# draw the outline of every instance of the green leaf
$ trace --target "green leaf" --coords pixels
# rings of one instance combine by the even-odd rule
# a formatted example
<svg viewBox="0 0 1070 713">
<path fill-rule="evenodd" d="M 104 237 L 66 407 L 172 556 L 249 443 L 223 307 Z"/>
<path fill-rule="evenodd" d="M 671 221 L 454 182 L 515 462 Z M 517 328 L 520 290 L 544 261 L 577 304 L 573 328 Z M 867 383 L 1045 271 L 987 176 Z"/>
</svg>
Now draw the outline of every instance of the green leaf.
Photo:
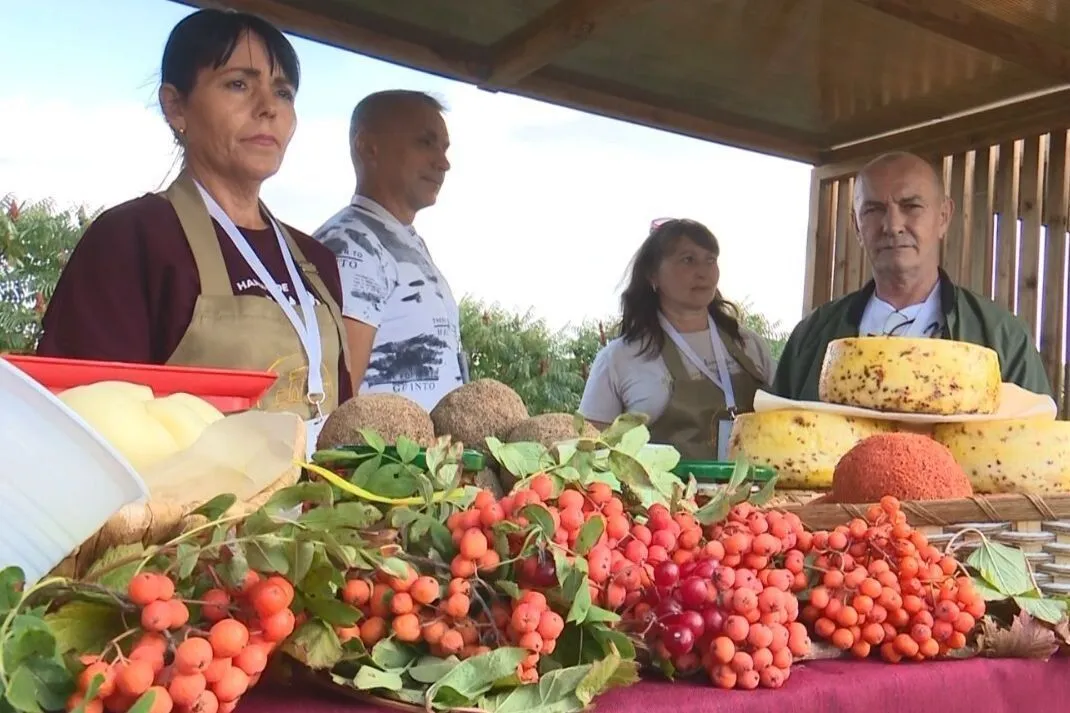
<svg viewBox="0 0 1070 713">
<path fill-rule="evenodd" d="M 735 462 L 733 472 L 727 485 L 727 490 L 732 491 L 737 489 L 748 479 L 751 468 L 748 462 L 744 459 L 737 459 Z"/>
<path fill-rule="evenodd" d="M 311 569 L 316 553 L 316 544 L 309 541 L 294 541 L 290 546 L 290 559 L 291 563 L 290 574 L 290 579 L 299 585 L 305 579 Z"/>
<path fill-rule="evenodd" d="M 100 651 L 113 638 L 121 633 L 124 629 L 120 612 L 116 607 L 104 603 L 75 600 L 63 605 L 43 618 L 55 638 L 58 652 L 62 654 L 74 651 L 78 653 Z"/>
<path fill-rule="evenodd" d="M 638 668 L 634 661 L 625 662 L 629 665 L 623 672 L 621 656 L 614 650 L 611 654 L 599 661 L 592 663 L 589 669 L 575 689 L 575 695 L 584 705 L 588 705 L 599 695 L 607 690 L 612 683 L 618 686 L 623 685 L 629 685 L 638 681 Z"/>
<path fill-rule="evenodd" d="M 454 656 L 445 659 L 429 656 L 425 656 L 406 671 L 407 675 L 415 681 L 426 684 L 432 684 L 439 680 L 448 673 L 461 662 Z"/>
<path fill-rule="evenodd" d="M 1033 586 L 1024 554 L 1021 550 L 988 540 L 984 537 L 976 550 L 969 555 L 967 564 L 978 571 L 984 580 L 997 590 L 1008 596 L 1017 596 L 1032 590 Z"/>
<path fill-rule="evenodd" d="M 334 503 L 333 491 L 329 483 L 319 481 L 317 482 L 303 482 L 280 490 L 272 495 L 262 508 L 266 513 L 273 516 L 279 513 L 291 511 L 306 503 L 321 507 L 328 507 Z"/>
<path fill-rule="evenodd" d="M 381 669 L 403 669 L 418 657 L 418 652 L 411 647 L 391 639 L 384 639 L 376 644 L 371 651 L 371 658 Z"/>
<path fill-rule="evenodd" d="M 301 515 L 297 520 L 304 526 L 314 530 L 335 530 L 341 528 L 361 529 L 369 527 L 379 521 L 382 516 L 379 510 L 374 506 L 365 502 L 351 501 L 338 503 L 331 507 L 320 507 L 314 508 Z"/>
<path fill-rule="evenodd" d="M 380 569 L 390 575 L 397 578 L 402 579 L 406 578 L 409 574 L 409 565 L 402 559 L 395 557 L 388 557 L 380 565 Z"/>
<path fill-rule="evenodd" d="M 198 515 L 203 516 L 211 521 L 217 520 L 221 517 L 234 505 L 237 500 L 236 496 L 232 494 L 220 494 L 201 505 L 192 511 L 191 515 Z"/>
<path fill-rule="evenodd" d="M 974 575 L 971 579 L 974 587 L 981 596 L 987 601 L 1002 601 L 1008 599 L 1008 596 L 994 589 L 983 579 Z"/>
<path fill-rule="evenodd" d="M 199 560 L 201 549 L 192 543 L 185 542 L 178 545 L 176 553 L 176 563 L 178 567 L 177 575 L 180 580 L 185 580 L 192 574 Z"/>
<path fill-rule="evenodd" d="M 514 582 L 502 579 L 504 580 L 498 580 L 495 584 L 501 592 L 513 600 L 517 600 L 521 597 L 519 586 Z"/>
<path fill-rule="evenodd" d="M 4 614 L 19 604 L 25 584 L 25 575 L 19 567 L 10 566 L 0 570 L 0 614 Z"/>
<path fill-rule="evenodd" d="M 396 691 L 404 688 L 404 683 L 400 675 L 395 672 L 382 671 L 370 666 L 363 666 L 357 673 L 353 682 L 354 686 L 360 690 L 367 690 L 382 689 Z"/>
<path fill-rule="evenodd" d="M 524 517 L 538 529 L 545 538 L 549 540 L 553 538 L 556 529 L 552 515 L 544 506 L 536 504 L 531 504 L 522 508 L 519 514 Z"/>
<path fill-rule="evenodd" d="M 313 670 L 326 669 L 333 667 L 340 659 L 343 652 L 341 644 L 333 628 L 325 622 L 317 619 L 310 619 L 301 626 L 284 645 L 284 651 Z"/>
<path fill-rule="evenodd" d="M 543 460 L 547 453 L 547 449 L 538 443 L 520 443 L 504 444 L 496 438 L 488 437 L 486 442 L 495 460 L 510 473 L 518 478 L 524 478 L 543 470 Z"/>
<path fill-rule="evenodd" d="M 263 573 L 277 573 L 284 576 L 289 573 L 290 564 L 286 551 L 286 541 L 272 535 L 264 535 L 246 543 L 245 554 L 249 567 Z"/>
<path fill-rule="evenodd" d="M 620 443 L 626 434 L 636 428 L 640 427 L 644 427 L 648 419 L 645 415 L 637 413 L 627 413 L 620 416 L 606 429 L 601 434 L 599 440 L 608 446 L 613 447 Z"/>
<path fill-rule="evenodd" d="M 399 459 L 406 464 L 412 463 L 420 454 L 420 447 L 415 441 L 405 436 L 399 436 L 395 445 Z"/>
<path fill-rule="evenodd" d="M 731 506 L 724 490 L 722 489 L 717 492 L 709 501 L 695 512 L 694 516 L 699 523 L 705 526 L 719 523 L 725 520 L 730 512 Z"/>
<path fill-rule="evenodd" d="M 605 522 L 603 517 L 592 517 L 586 521 L 580 530 L 575 543 L 574 548 L 577 553 L 581 555 L 587 555 L 597 542 L 604 532 L 605 528 Z"/>
<path fill-rule="evenodd" d="M 520 663 L 528 656 L 529 652 L 525 649 L 513 647 L 504 647 L 465 660 L 453 668 L 428 689 L 426 697 L 429 702 L 441 706 L 454 706 L 467 705 L 491 689 L 495 682 L 513 674 Z"/>
<path fill-rule="evenodd" d="M 592 604 L 589 587 L 587 585 L 588 580 L 585 574 L 580 581 L 580 586 L 575 587 L 575 594 L 566 618 L 566 622 L 581 622 L 585 621 Z"/>
<path fill-rule="evenodd" d="M 621 620 L 620 615 L 616 613 L 597 606 L 591 605 L 582 621 L 589 624 L 604 623 L 614 623 Z"/>
<path fill-rule="evenodd" d="M 39 658 L 26 661 L 24 665 L 35 679 L 36 699 L 41 708 L 47 711 L 62 710 L 66 701 L 75 688 L 72 675 L 60 661 L 54 658 Z"/>
<path fill-rule="evenodd" d="M 640 425 L 624 433 L 616 446 L 616 450 L 623 452 L 634 457 L 649 443 L 650 437 L 650 433 L 645 425 Z"/>
<path fill-rule="evenodd" d="M 1033 617 L 1053 625 L 1061 622 L 1067 616 L 1067 601 L 1030 596 L 1017 596 L 1013 599 L 1020 607 Z"/>
<path fill-rule="evenodd" d="M 223 563 L 221 568 L 217 567 L 217 572 L 220 572 L 224 580 L 230 587 L 235 588 L 240 587 L 243 583 L 250 569 L 244 547 L 239 544 L 234 544 L 225 548 L 230 552 L 230 557 L 229 561 Z"/>
<path fill-rule="evenodd" d="M 377 433 L 369 429 L 360 429 L 358 432 L 368 446 L 380 454 L 384 453 L 386 446 L 384 439 Z"/>
<path fill-rule="evenodd" d="M 643 464 L 634 457 L 624 452 L 614 449 L 609 454 L 609 463 L 613 473 L 621 482 L 636 491 L 655 494 L 664 500 L 671 497 L 671 484 L 665 483 L 660 479 L 653 479 Z"/>
<path fill-rule="evenodd" d="M 25 662 L 40 658 L 50 658 L 56 655 L 56 642 L 54 637 L 42 620 L 36 617 L 28 615 L 18 615 L 15 619 L 3 649 L 4 666 L 13 668 Z"/>
<path fill-rule="evenodd" d="M 302 598 L 306 608 L 313 616 L 326 622 L 334 627 L 350 627 L 362 618 L 360 611 L 349 605 L 336 599 L 312 596 Z"/>
<path fill-rule="evenodd" d="M 7 688 L 4 695 L 8 703 L 18 711 L 29 713 L 38 713 L 41 709 L 37 701 L 37 681 L 29 667 L 24 664 L 16 668 L 9 678 Z"/>
<path fill-rule="evenodd" d="M 366 489 L 366 485 L 369 478 L 382 467 L 383 461 L 383 456 L 378 455 L 366 459 L 361 463 L 357 467 L 348 478 L 349 482 Z"/>
<path fill-rule="evenodd" d="M 633 660 L 637 657 L 633 641 L 623 632 L 601 626 L 586 626 L 582 629 L 602 645 L 603 651 L 608 656 L 615 648 L 625 660 Z"/>
<path fill-rule="evenodd" d="M 370 492 L 388 498 L 401 498 L 413 496 L 418 490 L 417 479 L 400 464 L 390 463 L 382 467 L 370 476 L 364 486 Z"/>
<path fill-rule="evenodd" d="M 125 591 L 138 568 L 139 562 L 134 558 L 149 554 L 141 543 L 135 543 L 111 548 L 104 552 L 93 564 L 86 573 L 85 580 L 95 582 L 111 589 Z M 120 562 L 128 563 L 111 569 Z"/>
<path fill-rule="evenodd" d="M 148 690 L 139 697 L 131 708 L 126 713 L 150 713 L 153 709 L 156 697 L 156 691 Z"/>
<path fill-rule="evenodd" d="M 750 496 L 750 502 L 754 505 L 758 507 L 764 506 L 771 499 L 774 494 L 778 476 L 774 474 L 768 481 L 766 481 L 758 492 Z"/>
</svg>

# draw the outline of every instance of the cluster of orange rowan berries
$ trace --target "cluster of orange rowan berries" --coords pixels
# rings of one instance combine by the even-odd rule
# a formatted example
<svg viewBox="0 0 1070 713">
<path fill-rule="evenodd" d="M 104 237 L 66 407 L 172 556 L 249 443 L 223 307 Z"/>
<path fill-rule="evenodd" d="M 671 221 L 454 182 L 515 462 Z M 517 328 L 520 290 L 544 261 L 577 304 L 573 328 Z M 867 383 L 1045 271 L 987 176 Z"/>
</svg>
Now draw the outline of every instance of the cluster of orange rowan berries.
<svg viewBox="0 0 1070 713">
<path fill-rule="evenodd" d="M 143 572 L 131 579 L 126 592 L 131 603 L 140 609 L 140 630 L 126 633 L 138 635 L 127 654 L 117 644 L 98 656 L 85 656 L 75 692 L 66 703 L 69 712 L 84 704 L 86 713 L 125 713 L 144 695 L 152 694 L 151 713 L 231 713 L 244 693 L 259 680 L 273 650 L 293 632 L 297 620 L 290 606 L 294 598 L 293 586 L 282 576 L 272 576 L 262 580 L 256 572 L 249 571 L 240 589 L 230 591 L 220 588 L 207 591 L 199 601 L 201 625 L 210 626 L 206 631 L 190 625 L 189 603 L 176 598 L 174 581 L 161 573 Z"/>
<path fill-rule="evenodd" d="M 966 645 L 968 635 L 985 613 L 985 601 L 974 587 L 970 576 L 959 575 L 959 562 L 929 544 L 924 534 L 909 526 L 896 498 L 887 495 L 879 504 L 871 506 L 864 517 L 829 531 L 814 532 L 807 548 L 800 550 L 800 556 L 813 553 L 815 569 L 822 574 L 801 614 L 817 636 L 860 658 L 878 651 L 886 661 L 919 660 L 941 656 Z"/>
</svg>

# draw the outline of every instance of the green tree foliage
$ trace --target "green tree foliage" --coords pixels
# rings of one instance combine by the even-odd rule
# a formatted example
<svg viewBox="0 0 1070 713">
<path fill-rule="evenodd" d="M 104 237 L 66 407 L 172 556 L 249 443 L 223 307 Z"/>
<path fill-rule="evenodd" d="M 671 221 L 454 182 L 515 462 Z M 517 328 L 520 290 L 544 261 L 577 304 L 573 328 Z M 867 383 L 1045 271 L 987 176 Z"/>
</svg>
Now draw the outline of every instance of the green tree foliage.
<svg viewBox="0 0 1070 713">
<path fill-rule="evenodd" d="M 50 201 L 21 205 L 10 195 L 0 199 L 0 352 L 30 352 L 34 350 L 41 331 L 41 317 L 65 263 L 78 240 L 93 217 L 84 208 L 60 210 Z"/>
</svg>

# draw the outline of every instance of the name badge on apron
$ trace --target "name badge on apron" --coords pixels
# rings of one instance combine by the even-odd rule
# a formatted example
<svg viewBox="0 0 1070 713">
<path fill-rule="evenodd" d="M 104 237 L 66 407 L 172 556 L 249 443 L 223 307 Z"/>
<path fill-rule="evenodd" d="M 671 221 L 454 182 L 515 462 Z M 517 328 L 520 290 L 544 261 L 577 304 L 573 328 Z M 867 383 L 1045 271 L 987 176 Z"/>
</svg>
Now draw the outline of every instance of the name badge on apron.
<svg viewBox="0 0 1070 713">
<path fill-rule="evenodd" d="M 729 410 L 718 412 L 715 417 L 714 421 L 717 439 L 717 460 L 721 462 L 728 462 L 728 447 L 735 420 L 735 412 L 733 408 Z"/>
<path fill-rule="evenodd" d="M 306 459 L 311 462 L 312 456 L 317 449 L 317 445 L 318 438 L 326 420 L 326 418 L 322 413 L 312 418 L 305 421 L 307 442 L 306 443 Z"/>
<path fill-rule="evenodd" d="M 721 339 L 711 315 L 707 317 L 712 349 L 716 363 L 718 373 L 713 373 L 673 326 L 664 315 L 659 313 L 659 322 L 666 333 L 678 348 L 682 355 L 690 361 L 697 370 L 723 391 L 726 408 L 715 415 L 713 430 L 717 438 L 717 460 L 723 462 L 727 461 L 728 444 L 736 411 L 735 395 L 727 362 L 726 348 Z"/>
</svg>

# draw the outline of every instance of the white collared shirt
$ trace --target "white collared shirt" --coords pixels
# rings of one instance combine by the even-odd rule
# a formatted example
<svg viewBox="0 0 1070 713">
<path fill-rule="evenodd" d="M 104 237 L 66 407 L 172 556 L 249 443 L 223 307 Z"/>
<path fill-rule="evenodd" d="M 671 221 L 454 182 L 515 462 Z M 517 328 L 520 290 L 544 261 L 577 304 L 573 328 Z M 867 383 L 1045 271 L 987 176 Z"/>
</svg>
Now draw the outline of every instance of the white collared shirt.
<svg viewBox="0 0 1070 713">
<path fill-rule="evenodd" d="M 895 336 L 919 338 L 940 336 L 945 325 L 945 320 L 941 305 L 938 284 L 923 302 L 898 310 L 892 305 L 878 298 L 875 293 L 870 298 L 863 313 L 859 328 L 859 336 Z"/>
<path fill-rule="evenodd" d="M 403 225 L 381 205 L 364 196 L 356 195 L 351 203 L 331 218 L 313 234 L 316 239 L 334 252 L 337 257 L 343 292 L 342 315 L 377 328 L 372 355 L 359 393 L 396 393 L 411 399 L 430 412 L 442 397 L 463 383 L 458 306 L 445 278 L 434 263 L 423 240 L 411 225 Z"/>
</svg>

